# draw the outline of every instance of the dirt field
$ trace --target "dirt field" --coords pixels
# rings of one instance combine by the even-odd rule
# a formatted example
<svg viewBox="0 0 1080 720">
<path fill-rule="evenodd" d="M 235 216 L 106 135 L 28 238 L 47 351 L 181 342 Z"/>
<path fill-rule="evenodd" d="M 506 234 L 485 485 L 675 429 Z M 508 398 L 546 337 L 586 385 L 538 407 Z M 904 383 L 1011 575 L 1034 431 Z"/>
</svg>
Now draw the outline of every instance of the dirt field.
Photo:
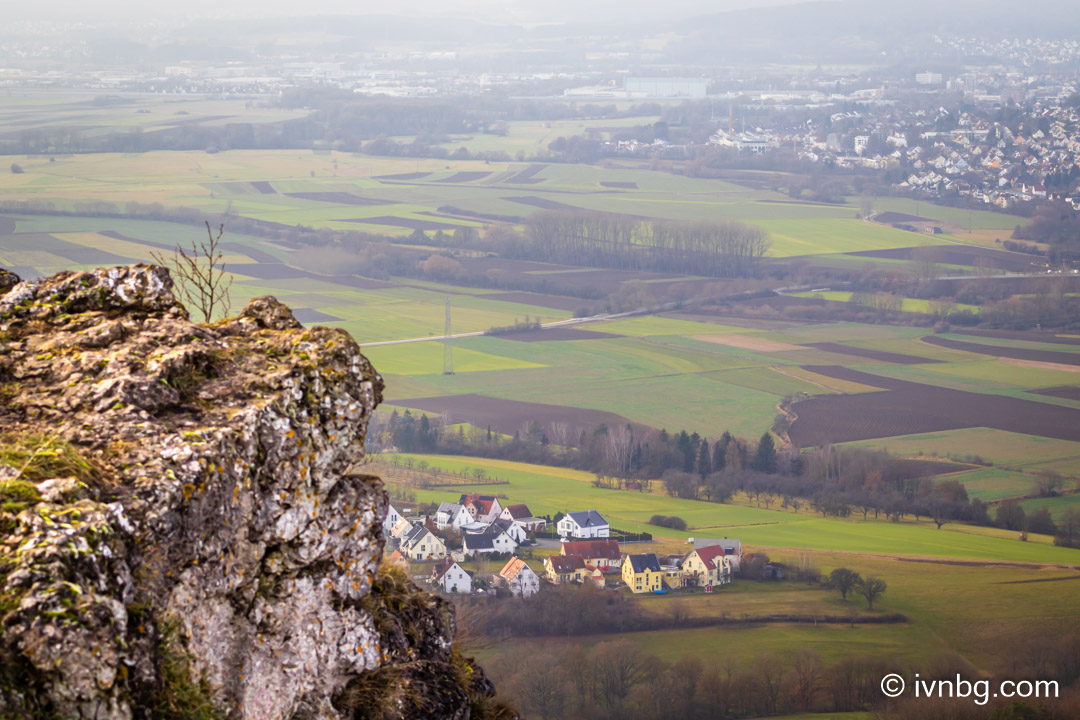
<svg viewBox="0 0 1080 720">
<path fill-rule="evenodd" d="M 23 251 L 42 251 L 61 257 L 75 264 L 106 266 L 136 264 L 137 260 L 94 248 L 81 245 L 63 240 L 44 233 L 18 233 L 4 236 L 3 249 L 10 252 Z"/>
<path fill-rule="evenodd" d="M 591 431 L 596 425 L 605 424 L 610 426 L 631 424 L 636 434 L 643 436 L 648 428 L 630 422 L 626 418 L 609 412 L 486 397 L 474 394 L 463 394 L 450 396 L 394 400 L 393 405 L 419 409 L 435 413 L 447 413 L 451 424 L 466 422 L 485 429 L 489 424 L 492 430 L 508 435 L 521 431 L 535 420 L 545 431 L 550 433 L 551 423 L 565 422 L 572 437 L 576 438 L 581 431 Z"/>
<path fill-rule="evenodd" d="M 977 259 L 982 259 L 991 267 L 1016 272 L 1030 271 L 1032 262 L 1041 262 L 1037 256 L 972 246 L 951 245 L 917 247 L 912 247 L 852 252 L 846 255 L 887 259 L 912 260 L 914 251 L 924 252 L 936 262 L 941 264 L 973 266 Z"/>
<path fill-rule="evenodd" d="M 934 220 L 904 213 L 887 211 L 874 216 L 874 221 L 885 224 L 918 222 L 929 223 L 935 222 Z"/>
<path fill-rule="evenodd" d="M 955 329 L 951 331 L 960 334 L 975 336 L 1046 343 L 1070 345 L 1080 345 L 1080 337 L 1060 336 L 1052 333 L 997 330 Z"/>
<path fill-rule="evenodd" d="M 14 218 L 6 217 L 0 217 L 0 236 L 7 235 L 15 232 L 16 225 L 16 221 Z"/>
<path fill-rule="evenodd" d="M 734 334 L 692 335 L 695 340 L 744 349 L 763 352 L 781 352 L 805 349 L 805 346 L 790 344 L 752 336 Z"/>
<path fill-rule="evenodd" d="M 597 331 L 568 328 L 553 328 L 537 331 L 529 331 L 499 335 L 500 338 L 522 342 L 539 342 L 585 340 L 623 337 L 615 334 Z"/>
<path fill-rule="evenodd" d="M 483 179 L 492 174 L 491 172 L 479 171 L 466 171 L 464 172 L 458 172 L 451 176 L 445 178 L 434 180 L 434 182 L 443 183 L 458 183 L 471 182 Z"/>
<path fill-rule="evenodd" d="M 220 246 L 224 251 L 245 255 L 258 263 L 280 263 L 279 259 L 273 255 L 263 250 L 245 244 L 230 242 L 223 242 Z"/>
<path fill-rule="evenodd" d="M 908 365 L 913 364 L 936 363 L 941 361 L 909 355 L 855 347 L 832 342 L 809 343 L 804 347 L 811 347 L 834 353 L 851 355 L 896 364 Z"/>
<path fill-rule="evenodd" d="M 310 308 L 293 308 L 293 313 L 295 318 L 302 323 L 307 324 L 312 324 L 336 321 L 340 321 L 341 318 Z"/>
<path fill-rule="evenodd" d="M 288 197 L 317 201 L 329 203 L 362 206 L 366 206 L 386 204 L 390 204 L 389 201 L 361 197 L 351 193 L 343 192 L 299 192 L 297 193 L 284 193 Z"/>
<path fill-rule="evenodd" d="M 1070 365 L 1080 365 L 1080 354 L 1076 353 L 1036 350 L 987 345 L 979 343 L 959 341 L 937 336 L 926 336 L 921 341 L 941 347 L 1004 358 L 1010 358 L 1034 362 Z"/>
<path fill-rule="evenodd" d="M 1028 392 L 1066 399 L 1080 401 L 1080 386 L 1058 386 L 1056 387 L 1034 390 Z"/>
<path fill-rule="evenodd" d="M 409 173 L 403 173 L 375 176 L 374 179 L 379 180 L 404 181 L 421 179 L 426 177 L 432 173 L 429 172 L 413 172 Z"/>
<path fill-rule="evenodd" d="M 255 190 L 261 194 L 277 194 L 269 181 L 252 181 L 250 184 Z"/>
<path fill-rule="evenodd" d="M 503 182 L 517 184 L 536 184 L 544 181 L 544 178 L 536 178 L 535 175 L 547 166 L 543 164 L 532 164 L 523 170 L 508 178 Z"/>
<path fill-rule="evenodd" d="M 885 391 L 850 395 L 815 396 L 795 404 L 794 410 L 798 417 L 790 429 L 790 438 L 800 447 L 973 427 L 986 427 L 1013 432 L 1080 442 L 1080 410 L 1012 397 L 968 392 L 886 378 L 837 366 L 814 366 L 805 368 L 819 374 L 848 381 L 885 388 Z"/>
<path fill-rule="evenodd" d="M 579 207 L 540 197 L 534 196 L 520 196 L 516 197 L 504 197 L 500 199 L 504 200 L 548 210 L 572 210 L 577 211 L 582 209 Z"/>
</svg>

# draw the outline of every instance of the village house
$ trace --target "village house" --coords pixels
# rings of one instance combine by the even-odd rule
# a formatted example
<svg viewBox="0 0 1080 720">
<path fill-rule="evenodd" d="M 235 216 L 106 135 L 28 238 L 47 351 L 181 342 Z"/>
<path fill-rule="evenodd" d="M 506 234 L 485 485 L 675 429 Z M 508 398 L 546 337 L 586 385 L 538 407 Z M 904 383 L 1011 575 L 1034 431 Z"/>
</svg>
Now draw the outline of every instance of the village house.
<svg viewBox="0 0 1080 720">
<path fill-rule="evenodd" d="M 514 596 L 528 597 L 539 592 L 539 576 L 521 559 L 515 557 L 510 559 L 498 574 L 500 579 Z"/>
<path fill-rule="evenodd" d="M 695 550 L 716 545 L 723 547 L 725 556 L 730 560 L 733 572 L 739 572 L 741 559 L 743 555 L 743 550 L 741 541 L 727 538 L 718 539 L 708 538 L 691 538 L 687 541 L 692 544 Z"/>
<path fill-rule="evenodd" d="M 586 563 L 603 569 L 608 567 L 617 568 L 622 566 L 622 555 L 617 541 L 610 539 L 605 540 L 563 541 L 560 554 L 568 556 L 573 555 L 580 555 Z"/>
<path fill-rule="evenodd" d="M 473 517 L 465 507 L 459 504 L 455 503 L 442 502 L 435 514 L 435 520 L 437 528 L 441 530 L 448 528 L 459 530 L 466 525 L 473 522 Z"/>
<path fill-rule="evenodd" d="M 457 562 L 449 558 L 444 558 L 434 565 L 430 578 L 431 584 L 439 587 L 446 593 L 461 593 L 468 594 L 472 592 L 472 578 L 470 574 L 459 566 Z"/>
<path fill-rule="evenodd" d="M 497 498 L 493 496 L 481 495 L 473 493 L 469 493 L 460 495 L 458 503 L 466 508 L 475 521 L 487 524 L 497 518 L 502 513 L 502 508 Z"/>
<path fill-rule="evenodd" d="M 523 504 L 516 504 L 505 507 L 500 515 L 501 519 L 509 520 L 519 525 L 527 532 L 534 532 L 546 529 L 547 520 L 533 516 L 527 505 Z"/>
<path fill-rule="evenodd" d="M 584 583 L 587 579 L 602 589 L 605 585 L 606 581 L 601 569 L 589 565 L 578 555 L 569 556 L 553 555 L 544 558 L 545 577 L 554 584 Z"/>
<path fill-rule="evenodd" d="M 422 525 L 417 525 L 400 539 L 399 549 L 404 555 L 411 560 L 441 559 L 447 555 L 445 544 L 426 527 Z"/>
<path fill-rule="evenodd" d="M 726 584 L 731 581 L 732 569 L 731 559 L 726 556 L 724 548 L 719 545 L 712 545 L 693 550 L 681 561 L 680 565 L 686 584 L 701 587 L 711 587 Z"/>
<path fill-rule="evenodd" d="M 402 515 L 392 505 L 388 505 L 387 514 L 383 522 L 383 530 L 385 535 L 389 536 L 391 533 L 395 525 L 402 519 Z"/>
<path fill-rule="evenodd" d="M 662 591 L 664 584 L 664 572 L 657 557 L 654 553 L 626 555 L 622 567 L 622 581 L 635 593 Z"/>
<path fill-rule="evenodd" d="M 527 541 L 528 538 L 526 530 L 511 520 L 504 519 L 500 517 L 493 521 L 486 527 L 485 532 L 498 530 L 504 532 L 512 538 L 519 545 Z"/>
<path fill-rule="evenodd" d="M 570 512 L 558 521 L 557 526 L 558 534 L 563 537 L 569 536 L 579 538 L 605 538 L 610 536 L 610 527 L 606 520 L 595 510 Z"/>
<path fill-rule="evenodd" d="M 517 544 L 511 537 L 501 530 L 472 534 L 466 534 L 463 539 L 462 551 L 466 556 L 487 554 L 495 552 L 504 553 L 512 553 L 517 549 Z"/>
</svg>

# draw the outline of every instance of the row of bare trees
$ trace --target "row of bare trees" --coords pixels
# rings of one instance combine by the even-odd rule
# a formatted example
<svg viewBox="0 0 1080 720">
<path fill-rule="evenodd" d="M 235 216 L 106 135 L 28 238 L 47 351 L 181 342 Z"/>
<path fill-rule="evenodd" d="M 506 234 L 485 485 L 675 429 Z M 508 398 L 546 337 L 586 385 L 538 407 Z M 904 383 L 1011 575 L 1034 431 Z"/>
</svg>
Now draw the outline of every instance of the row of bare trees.
<svg viewBox="0 0 1080 720">
<path fill-rule="evenodd" d="M 583 211 L 550 210 L 534 213 L 527 222 L 525 235 L 511 251 L 520 257 L 582 266 L 683 273 L 724 277 L 749 276 L 770 247 L 768 236 L 763 230 L 735 222 L 694 222 L 640 219 L 632 216 Z"/>
</svg>

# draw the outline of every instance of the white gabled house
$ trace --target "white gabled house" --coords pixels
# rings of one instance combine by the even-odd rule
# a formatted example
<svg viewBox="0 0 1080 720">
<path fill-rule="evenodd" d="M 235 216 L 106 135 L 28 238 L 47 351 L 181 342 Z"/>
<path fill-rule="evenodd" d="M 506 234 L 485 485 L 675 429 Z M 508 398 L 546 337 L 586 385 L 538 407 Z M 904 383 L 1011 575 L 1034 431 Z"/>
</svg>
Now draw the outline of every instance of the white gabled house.
<svg viewBox="0 0 1080 720">
<path fill-rule="evenodd" d="M 547 524 L 547 520 L 533 516 L 527 505 L 523 504 L 516 504 L 505 507 L 499 517 L 502 519 L 509 520 L 519 525 L 527 532 L 543 530 Z"/>
<path fill-rule="evenodd" d="M 489 531 L 493 532 L 498 530 L 504 532 L 508 535 L 519 545 L 527 540 L 527 531 L 515 522 L 500 518 L 493 521 L 485 530 L 485 533 Z"/>
<path fill-rule="evenodd" d="M 442 559 L 447 555 L 445 544 L 441 540 L 422 525 L 417 525 L 402 538 L 398 549 L 410 560 Z"/>
<path fill-rule="evenodd" d="M 461 593 L 468 594 L 472 592 L 472 576 L 453 560 L 449 558 L 445 558 L 434 565 L 430 579 L 431 584 L 440 587 L 445 593 Z"/>
<path fill-rule="evenodd" d="M 402 519 L 402 515 L 391 505 L 388 504 L 387 513 L 383 523 L 383 528 L 384 534 L 389 536 L 397 522 Z"/>
<path fill-rule="evenodd" d="M 437 528 L 441 530 L 448 528 L 459 530 L 473 521 L 473 517 L 463 505 L 455 503 L 442 502 L 436 512 L 434 517 Z"/>
<path fill-rule="evenodd" d="M 528 597 L 538 592 L 540 583 L 539 576 L 523 561 L 515 557 L 510 559 L 499 573 L 500 582 L 504 583 L 514 596 Z"/>
<path fill-rule="evenodd" d="M 708 538 L 691 538 L 687 541 L 692 544 L 695 550 L 715 546 L 719 546 L 723 548 L 725 557 L 729 559 L 732 571 L 739 572 L 741 560 L 743 555 L 743 548 L 740 540 L 725 538 L 720 539 Z"/>
<path fill-rule="evenodd" d="M 474 534 L 466 534 L 463 539 L 463 551 L 466 556 L 473 556 L 496 552 L 505 553 L 513 553 L 517 547 L 517 543 L 508 535 L 500 530 Z"/>
<path fill-rule="evenodd" d="M 498 517 L 502 513 L 502 508 L 497 498 L 493 496 L 481 495 L 474 493 L 469 493 L 460 495 L 458 503 L 466 508 L 472 516 L 474 520 L 478 522 L 489 523 Z"/>
<path fill-rule="evenodd" d="M 558 534 L 563 537 L 590 538 L 605 538 L 610 536 L 610 526 L 604 518 L 595 510 L 588 510 L 569 513 L 558 521 L 557 526 Z"/>
</svg>

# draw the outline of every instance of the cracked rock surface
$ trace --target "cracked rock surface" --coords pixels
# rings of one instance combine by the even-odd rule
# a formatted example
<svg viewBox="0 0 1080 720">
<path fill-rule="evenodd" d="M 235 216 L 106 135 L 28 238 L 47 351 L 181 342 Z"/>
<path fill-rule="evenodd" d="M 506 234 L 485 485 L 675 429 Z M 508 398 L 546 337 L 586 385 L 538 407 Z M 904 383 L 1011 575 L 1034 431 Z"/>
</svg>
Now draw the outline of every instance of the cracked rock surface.
<svg viewBox="0 0 1080 720">
<path fill-rule="evenodd" d="M 346 331 L 301 327 L 287 307 L 268 297 L 255 299 L 237 316 L 209 326 L 193 323 L 174 297 L 171 277 L 160 267 L 139 265 L 57 275 L 24 283 L 0 269 L 0 449 L 22 444 L 27 465 L 0 464 L 0 487 L 30 499 L 0 510 L 0 717 L 150 718 L 154 707 L 177 702 L 169 658 L 183 657 L 191 688 L 203 688 L 219 717 L 259 720 L 351 717 L 341 698 L 346 688 L 401 667 L 402 677 L 419 678 L 421 665 L 449 666 L 455 622 L 446 603 L 416 591 L 420 633 L 411 643 L 387 634 L 397 620 L 372 615 L 394 611 L 368 597 L 378 572 L 386 498 L 380 482 L 359 470 L 367 422 L 380 399 L 383 382 Z M 23 480 L 26 466 L 67 453 L 80 459 L 71 475 Z M 469 717 L 469 691 L 432 688 L 444 700 L 446 716 Z M 379 717 L 414 716 L 405 705 Z"/>
</svg>

